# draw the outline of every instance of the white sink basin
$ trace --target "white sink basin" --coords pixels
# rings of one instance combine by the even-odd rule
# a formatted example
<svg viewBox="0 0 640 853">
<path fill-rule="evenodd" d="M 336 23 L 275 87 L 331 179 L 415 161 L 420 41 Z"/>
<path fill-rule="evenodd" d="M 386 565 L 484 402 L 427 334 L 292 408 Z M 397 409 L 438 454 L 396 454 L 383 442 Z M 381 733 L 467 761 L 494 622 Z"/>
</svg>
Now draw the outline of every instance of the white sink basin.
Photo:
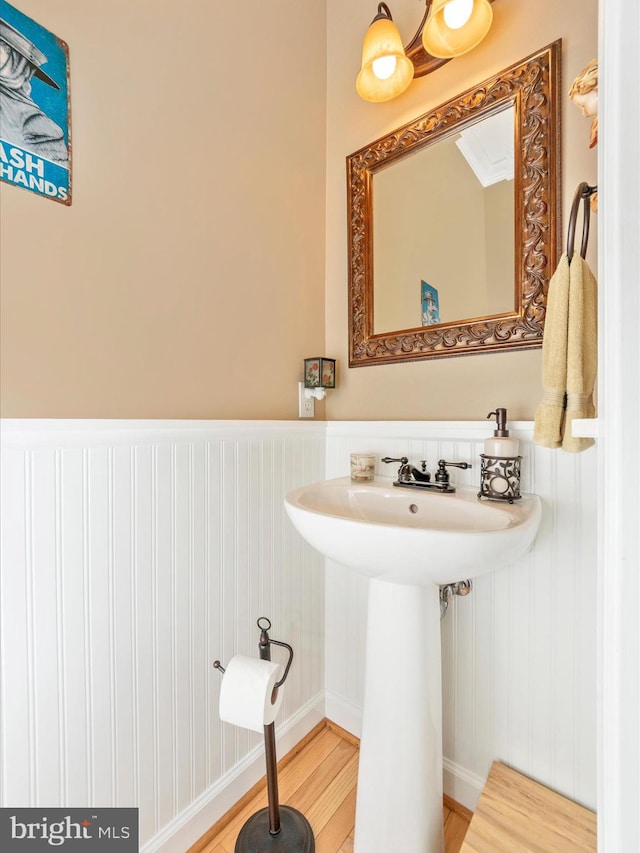
<svg viewBox="0 0 640 853">
<path fill-rule="evenodd" d="M 349 477 L 324 481 L 301 487 L 287 494 L 285 501 L 286 510 L 296 528 L 311 545 L 333 561 L 371 577 L 396 583 L 420 585 L 444 584 L 481 575 L 512 563 L 528 550 L 536 536 L 541 516 L 541 502 L 536 495 L 528 495 L 513 503 L 478 500 L 476 488 L 459 486 L 454 494 L 395 487 L 390 478 L 377 478 L 371 483 L 353 483 Z"/>
</svg>

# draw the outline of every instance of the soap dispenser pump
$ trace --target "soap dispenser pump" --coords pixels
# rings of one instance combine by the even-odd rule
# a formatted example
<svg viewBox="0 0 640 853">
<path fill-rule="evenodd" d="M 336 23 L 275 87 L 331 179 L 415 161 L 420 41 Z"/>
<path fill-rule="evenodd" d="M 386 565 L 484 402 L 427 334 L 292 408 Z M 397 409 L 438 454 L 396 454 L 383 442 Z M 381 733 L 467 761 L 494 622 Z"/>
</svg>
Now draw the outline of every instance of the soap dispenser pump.
<svg viewBox="0 0 640 853">
<path fill-rule="evenodd" d="M 494 430 L 493 437 L 487 438 L 484 443 L 484 451 L 486 455 L 494 457 L 507 458 L 517 457 L 519 450 L 519 444 L 518 440 L 509 437 L 509 431 L 506 427 L 507 417 L 507 410 L 504 408 L 498 408 L 494 411 L 487 414 L 487 418 L 496 417 L 496 429 Z"/>
<path fill-rule="evenodd" d="M 518 454 L 519 448 L 518 440 L 510 437 L 506 424 L 507 420 L 507 410 L 503 408 L 498 408 L 487 416 L 487 418 L 496 417 L 496 428 L 492 437 L 487 438 L 484 443 L 484 453 L 480 454 L 481 462 L 481 482 L 478 498 L 485 498 L 491 500 L 505 500 L 510 503 L 521 498 L 520 491 L 520 482 L 521 458 Z"/>
</svg>

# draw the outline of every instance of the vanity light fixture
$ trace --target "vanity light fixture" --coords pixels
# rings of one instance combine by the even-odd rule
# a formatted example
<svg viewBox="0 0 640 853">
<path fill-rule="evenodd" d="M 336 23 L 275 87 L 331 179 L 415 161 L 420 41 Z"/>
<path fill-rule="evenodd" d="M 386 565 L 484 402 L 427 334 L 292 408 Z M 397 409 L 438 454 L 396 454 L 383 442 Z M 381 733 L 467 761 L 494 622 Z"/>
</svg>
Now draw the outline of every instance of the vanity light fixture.
<svg viewBox="0 0 640 853">
<path fill-rule="evenodd" d="M 475 48 L 488 33 L 493 19 L 492 0 L 426 0 L 426 10 L 419 27 L 411 42 L 405 48 L 388 6 L 384 3 L 378 3 L 378 12 L 367 32 L 363 43 L 361 68 L 356 83 L 358 93 L 365 101 L 382 102 L 396 97 L 407 89 L 414 77 L 422 76 L 434 70 L 446 62 Z"/>
<path fill-rule="evenodd" d="M 314 398 L 321 401 L 326 396 L 326 391 L 335 388 L 335 366 L 336 360 L 323 357 L 304 358 L 304 392 L 306 399 Z"/>
</svg>

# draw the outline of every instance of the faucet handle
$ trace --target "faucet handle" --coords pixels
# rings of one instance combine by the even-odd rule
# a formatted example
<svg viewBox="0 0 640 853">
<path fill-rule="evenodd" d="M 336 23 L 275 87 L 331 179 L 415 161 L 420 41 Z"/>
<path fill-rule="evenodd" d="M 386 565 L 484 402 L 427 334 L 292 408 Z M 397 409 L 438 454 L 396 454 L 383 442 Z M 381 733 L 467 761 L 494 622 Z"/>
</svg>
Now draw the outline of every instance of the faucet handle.
<svg viewBox="0 0 640 853">
<path fill-rule="evenodd" d="M 449 483 L 449 474 L 446 468 L 449 467 L 454 467 L 464 469 L 472 468 L 472 464 L 465 462 L 449 462 L 441 458 L 438 463 L 438 470 L 434 476 L 435 481 L 440 483 L 447 484 Z"/>
<path fill-rule="evenodd" d="M 381 459 L 382 462 L 387 463 L 400 463 L 400 466 L 398 470 L 398 481 L 402 481 L 408 479 L 410 466 L 409 465 L 408 457 L 404 456 L 399 458 L 385 457 Z"/>
<path fill-rule="evenodd" d="M 439 468 L 451 467 L 455 467 L 463 469 L 467 469 L 473 467 L 471 463 L 463 462 L 449 462 L 442 459 L 438 462 Z"/>
</svg>

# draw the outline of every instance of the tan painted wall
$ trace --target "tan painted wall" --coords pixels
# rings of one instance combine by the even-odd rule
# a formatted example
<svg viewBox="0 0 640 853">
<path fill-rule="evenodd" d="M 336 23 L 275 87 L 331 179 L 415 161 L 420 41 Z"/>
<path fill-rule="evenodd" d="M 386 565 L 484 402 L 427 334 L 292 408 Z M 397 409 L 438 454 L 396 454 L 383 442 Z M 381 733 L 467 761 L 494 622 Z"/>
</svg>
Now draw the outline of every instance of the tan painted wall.
<svg viewBox="0 0 640 853">
<path fill-rule="evenodd" d="M 324 320 L 326 55 L 324 4 L 280 0 L 264 3 L 153 0 L 15 0 L 19 9 L 69 42 L 71 63 L 74 204 L 69 209 L 20 189 L 1 184 L 2 414 L 7 417 L 286 418 L 297 417 L 297 386 L 304 356 L 320 354 L 324 344 Z"/>
<path fill-rule="evenodd" d="M 347 295 L 345 157 L 358 148 L 558 37 L 563 37 L 563 91 L 596 51 L 597 0 L 540 0 L 534 9 L 519 0 L 495 0 L 495 23 L 488 39 L 474 52 L 413 83 L 407 94 L 386 105 L 361 102 L 354 89 L 362 37 L 375 11 L 369 0 L 328 0 L 326 89 L 323 3 L 214 4 L 193 0 L 178 9 L 168 0 L 100 0 L 79 4 L 71 0 L 21 0 L 19 8 L 68 41 L 71 52 L 75 203 L 68 209 L 3 183 L 1 190 L 1 404 L 4 417 L 134 417 L 289 418 L 297 415 L 296 390 L 303 356 L 324 353 L 338 359 L 338 387 L 325 406 L 330 418 L 478 418 L 497 405 L 508 406 L 512 418 L 531 418 L 540 392 L 540 350 L 351 369 L 347 369 Z M 596 181 L 596 155 L 587 148 L 589 121 L 565 98 L 563 102 L 563 205 L 566 213 L 578 181 Z M 396 0 L 392 10 L 406 41 L 412 36 L 421 12 L 411 0 Z M 272 49 L 281 32 L 285 48 Z M 325 233 L 325 142 L 327 172 Z"/>
<path fill-rule="evenodd" d="M 588 151 L 589 122 L 566 97 L 571 81 L 597 53 L 597 0 L 541 0 L 534 5 L 517 0 L 495 0 L 494 25 L 487 39 L 474 51 L 413 82 L 408 91 L 394 101 L 377 105 L 362 101 L 355 92 L 355 79 L 359 69 L 362 38 L 376 10 L 370 0 L 328 0 L 327 278 L 326 299 L 327 352 L 340 360 L 340 386 L 327 402 L 327 416 L 332 419 L 482 419 L 493 407 L 506 406 L 512 419 L 532 419 L 541 391 L 541 349 L 348 369 L 347 280 L 347 244 L 345 158 L 353 152 L 556 39 L 563 38 L 562 83 L 563 204 L 565 224 L 575 188 L 580 181 L 596 182 L 596 151 Z M 413 35 L 422 13 L 413 0 L 395 0 L 390 7 L 406 44 Z M 595 267 L 594 227 L 588 259 Z"/>
</svg>

